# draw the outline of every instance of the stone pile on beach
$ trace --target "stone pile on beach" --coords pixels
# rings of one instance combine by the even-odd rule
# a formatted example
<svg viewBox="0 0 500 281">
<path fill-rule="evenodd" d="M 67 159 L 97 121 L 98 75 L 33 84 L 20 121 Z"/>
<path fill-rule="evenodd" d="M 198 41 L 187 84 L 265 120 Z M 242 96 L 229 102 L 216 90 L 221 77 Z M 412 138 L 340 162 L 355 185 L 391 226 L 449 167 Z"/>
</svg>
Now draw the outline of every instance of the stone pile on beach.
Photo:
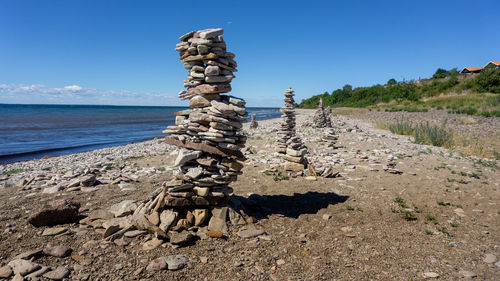
<svg viewBox="0 0 500 281">
<path fill-rule="evenodd" d="M 330 110 L 326 111 L 323 106 L 323 102 L 322 98 L 319 99 L 318 108 L 313 117 L 312 123 L 313 127 L 319 128 L 332 127 L 330 117 L 331 112 Z"/>
<path fill-rule="evenodd" d="M 223 29 L 208 29 L 189 33 L 180 37 L 181 42 L 176 47 L 185 68 L 189 70 L 187 79 L 183 85 L 188 89 L 179 93 L 179 99 L 189 99 L 190 108 L 175 113 L 175 125 L 170 126 L 163 132 L 170 135 L 164 139 L 167 144 L 179 147 L 178 154 L 173 164 L 177 169 L 172 180 L 159 187 L 141 204 L 128 200 L 113 206 L 110 210 L 114 218 L 108 221 L 104 236 L 112 240 L 118 239 L 132 230 L 146 231 L 154 234 L 160 238 L 169 240 L 171 244 L 182 245 L 190 242 L 195 236 L 206 237 L 221 237 L 228 234 L 226 220 L 235 225 L 245 225 L 247 220 L 252 220 L 245 212 L 242 202 L 230 197 L 233 191 L 229 184 L 237 179 L 243 167 L 242 161 L 246 160 L 241 150 L 245 145 L 246 137 L 242 132 L 242 125 L 247 116 L 244 99 L 222 94 L 231 91 L 230 83 L 234 76 L 236 64 L 234 54 L 226 51 L 226 45 L 222 37 Z M 130 215 L 127 223 L 118 218 Z M 163 244 L 161 240 L 157 239 L 157 246 Z"/>
<path fill-rule="evenodd" d="M 290 88 L 285 91 L 284 98 L 284 107 L 280 109 L 283 114 L 278 133 L 278 152 L 285 161 L 284 170 L 298 172 L 303 171 L 307 165 L 304 157 L 307 153 L 307 149 L 300 137 L 296 135 L 296 125 L 294 105 L 294 91 Z"/>
<path fill-rule="evenodd" d="M 336 145 L 337 141 L 339 137 L 336 133 L 337 131 L 333 128 L 328 128 L 323 132 L 322 141 L 326 142 L 328 143 L 328 147 L 330 147 L 334 149 L 337 149 L 341 147 L 337 146 Z"/>
<path fill-rule="evenodd" d="M 256 120 L 255 121 L 256 117 L 256 114 L 252 114 L 251 117 L 251 121 L 249 127 L 252 129 L 254 129 L 258 127 L 258 124 Z"/>
</svg>

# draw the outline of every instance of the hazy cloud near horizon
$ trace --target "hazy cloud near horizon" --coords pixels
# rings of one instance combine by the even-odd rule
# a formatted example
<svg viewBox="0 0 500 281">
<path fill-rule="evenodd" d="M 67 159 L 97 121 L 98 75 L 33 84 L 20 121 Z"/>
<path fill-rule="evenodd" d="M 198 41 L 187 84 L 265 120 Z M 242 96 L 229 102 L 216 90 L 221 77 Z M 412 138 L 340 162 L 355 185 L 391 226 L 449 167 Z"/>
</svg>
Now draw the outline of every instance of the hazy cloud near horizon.
<svg viewBox="0 0 500 281">
<path fill-rule="evenodd" d="M 87 88 L 77 85 L 70 85 L 59 88 L 53 88 L 39 84 L 28 85 L 18 84 L 0 84 L 0 103 L 44 104 L 88 104 L 111 105 L 148 105 L 167 106 L 186 105 L 178 99 L 176 94 L 143 93 L 123 90 L 119 91 L 111 90 L 102 90 L 91 88 Z"/>
</svg>

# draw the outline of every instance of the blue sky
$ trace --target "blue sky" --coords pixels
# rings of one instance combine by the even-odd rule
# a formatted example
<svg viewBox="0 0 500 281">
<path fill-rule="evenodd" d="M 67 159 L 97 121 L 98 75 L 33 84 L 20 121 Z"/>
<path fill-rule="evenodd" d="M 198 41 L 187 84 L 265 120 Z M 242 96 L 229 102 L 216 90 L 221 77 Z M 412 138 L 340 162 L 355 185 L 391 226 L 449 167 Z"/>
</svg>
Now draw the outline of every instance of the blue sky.
<svg viewBox="0 0 500 281">
<path fill-rule="evenodd" d="M 216 27 L 224 27 L 228 50 L 235 53 L 239 71 L 232 83 L 233 95 L 245 98 L 250 106 L 282 106 L 282 93 L 286 88 L 293 87 L 298 101 L 312 95 L 334 90 L 346 84 L 356 87 L 384 83 L 392 77 L 398 80 L 428 77 L 439 67 L 447 68 L 484 65 L 491 60 L 500 60 L 500 23 L 498 19 L 500 0 L 465 1 L 461 0 L 439 1 L 431 0 L 358 1 L 354 0 L 320 1 L 145 1 L 72 0 L 50 1 L 0 0 L 0 103 L 43 103 L 161 105 L 187 105 L 175 97 L 182 88 L 186 73 L 174 49 L 180 35 L 192 30 Z"/>
</svg>

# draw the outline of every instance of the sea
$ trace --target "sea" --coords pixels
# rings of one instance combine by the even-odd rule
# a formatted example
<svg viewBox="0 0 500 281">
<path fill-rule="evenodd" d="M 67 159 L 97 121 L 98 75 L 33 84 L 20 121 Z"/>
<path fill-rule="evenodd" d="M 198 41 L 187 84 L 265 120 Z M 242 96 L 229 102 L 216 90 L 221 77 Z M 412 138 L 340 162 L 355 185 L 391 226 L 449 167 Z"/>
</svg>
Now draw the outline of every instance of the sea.
<svg viewBox="0 0 500 281">
<path fill-rule="evenodd" d="M 56 156 L 88 151 L 107 147 L 116 146 L 137 142 L 164 136 L 161 132 L 168 126 L 174 124 L 175 119 L 174 112 L 188 108 L 186 107 L 158 106 L 119 106 L 97 105 L 37 105 L 15 104 L 0 104 L 0 163 L 5 163 L 42 158 L 47 155 Z M 246 107 L 249 115 L 256 114 L 256 120 L 262 120 L 274 118 L 281 116 L 278 108 L 268 108 Z"/>
</svg>

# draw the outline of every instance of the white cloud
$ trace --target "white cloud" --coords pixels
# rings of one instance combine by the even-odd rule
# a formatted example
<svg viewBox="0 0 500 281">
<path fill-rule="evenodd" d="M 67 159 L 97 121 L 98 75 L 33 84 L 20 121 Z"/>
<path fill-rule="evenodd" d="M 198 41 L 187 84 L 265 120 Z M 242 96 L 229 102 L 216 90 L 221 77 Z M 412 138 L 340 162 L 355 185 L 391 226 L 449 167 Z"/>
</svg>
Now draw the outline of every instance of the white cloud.
<svg viewBox="0 0 500 281">
<path fill-rule="evenodd" d="M 31 85 L 13 84 L 0 84 L 0 103 L 35 103 L 82 104 L 124 105 L 183 105 L 176 95 L 153 93 L 142 93 L 123 90 L 119 91 L 113 90 L 102 90 L 91 88 L 87 88 L 77 85 L 70 85 L 59 88 L 51 88 L 44 85 L 36 84 Z"/>
<path fill-rule="evenodd" d="M 84 89 L 80 86 L 76 85 L 71 85 L 73 86 L 65 86 L 64 89 L 72 91 L 80 91 Z"/>
</svg>

